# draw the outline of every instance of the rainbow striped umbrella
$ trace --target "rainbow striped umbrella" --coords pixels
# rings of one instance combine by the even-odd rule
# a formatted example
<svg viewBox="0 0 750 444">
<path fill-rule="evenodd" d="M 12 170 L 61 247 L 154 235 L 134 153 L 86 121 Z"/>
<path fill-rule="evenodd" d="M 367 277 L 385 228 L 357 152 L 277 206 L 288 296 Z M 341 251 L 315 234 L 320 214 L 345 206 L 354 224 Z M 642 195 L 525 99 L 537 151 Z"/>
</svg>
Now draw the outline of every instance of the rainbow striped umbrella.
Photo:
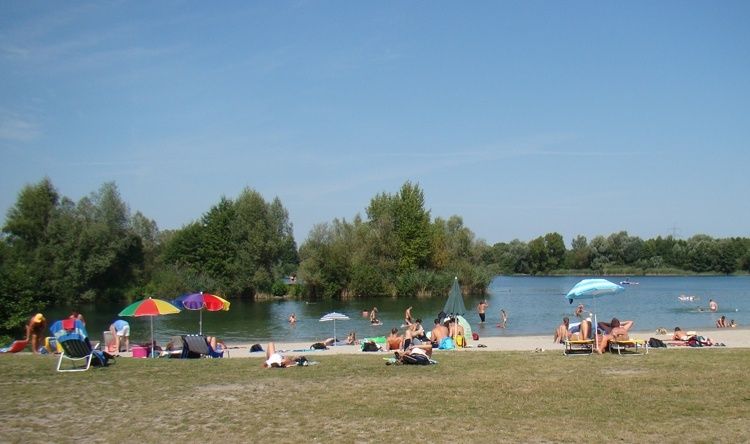
<svg viewBox="0 0 750 444">
<path fill-rule="evenodd" d="M 209 293 L 199 292 L 200 293 L 186 294 L 181 296 L 172 301 L 172 304 L 179 308 L 184 308 L 190 310 L 199 310 L 199 334 L 202 334 L 202 315 L 203 309 L 210 311 L 228 311 L 230 306 L 230 302 L 218 296 Z"/>
<path fill-rule="evenodd" d="M 135 302 L 128 306 L 119 313 L 119 316 L 130 316 L 137 317 L 146 316 L 150 317 L 151 335 L 151 356 L 153 356 L 153 336 L 153 317 L 168 314 L 176 314 L 180 312 L 178 308 L 166 301 L 149 297 L 150 298 Z"/>
</svg>

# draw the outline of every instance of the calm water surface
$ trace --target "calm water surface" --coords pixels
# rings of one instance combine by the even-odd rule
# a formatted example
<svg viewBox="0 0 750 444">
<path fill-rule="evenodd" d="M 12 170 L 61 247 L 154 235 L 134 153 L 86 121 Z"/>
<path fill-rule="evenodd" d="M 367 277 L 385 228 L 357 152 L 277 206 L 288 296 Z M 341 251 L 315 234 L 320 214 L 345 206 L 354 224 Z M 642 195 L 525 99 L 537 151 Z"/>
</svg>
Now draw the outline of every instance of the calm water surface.
<svg viewBox="0 0 750 444">
<path fill-rule="evenodd" d="M 431 326 L 436 315 L 443 308 L 447 296 L 441 298 L 396 300 L 387 298 L 339 302 L 269 301 L 265 302 L 233 301 L 229 312 L 203 312 L 203 332 L 234 342 L 294 341 L 311 342 L 333 336 L 333 323 L 319 322 L 319 318 L 331 310 L 349 315 L 350 321 L 336 321 L 337 336 L 341 337 L 351 330 L 356 331 L 358 337 L 385 335 L 391 328 L 402 326 L 404 310 L 412 304 L 414 317 L 422 317 L 426 327 Z M 629 277 L 640 285 L 625 286 L 626 292 L 585 302 L 587 311 L 595 311 L 601 321 L 614 317 L 635 320 L 635 330 L 649 331 L 661 327 L 672 329 L 676 326 L 705 332 L 713 328 L 718 317 L 723 314 L 743 327 L 750 326 L 750 277 Z M 498 276 L 491 283 L 488 296 L 472 295 L 464 298 L 467 311 L 466 318 L 481 336 L 505 336 L 539 334 L 551 334 L 564 315 L 573 318 L 576 303 L 570 305 L 563 295 L 582 278 L 576 277 L 514 277 Z M 184 311 L 178 314 L 153 318 L 155 339 L 163 344 L 172 334 L 198 333 L 199 312 Z M 86 318 L 89 335 L 97 340 L 125 305 L 98 304 L 79 307 Z M 150 331 L 149 318 L 125 318 L 131 323 L 131 340 L 136 342 L 147 341 Z M 361 312 L 374 306 L 378 307 L 383 326 L 371 326 Z M 489 304 L 487 323 L 480 326 L 476 306 L 485 296 Z M 69 307 L 58 307 L 45 313 L 52 321 L 68 315 Z M 496 328 L 503 307 L 509 315 L 507 329 Z M 704 311 L 710 298 L 719 303 L 719 314 Z M 698 296 L 697 302 L 680 302 L 678 298 L 681 294 Z M 290 313 L 296 313 L 299 322 L 293 326 L 286 321 Z M 612 282 L 620 282 L 623 278 L 609 277 Z"/>
</svg>

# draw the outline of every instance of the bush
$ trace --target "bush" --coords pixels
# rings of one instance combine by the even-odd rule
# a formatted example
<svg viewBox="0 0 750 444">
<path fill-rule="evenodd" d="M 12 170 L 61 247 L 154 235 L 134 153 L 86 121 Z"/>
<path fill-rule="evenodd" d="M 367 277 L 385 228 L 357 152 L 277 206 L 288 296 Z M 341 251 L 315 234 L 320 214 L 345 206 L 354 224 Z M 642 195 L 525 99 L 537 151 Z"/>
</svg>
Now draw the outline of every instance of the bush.
<svg viewBox="0 0 750 444">
<path fill-rule="evenodd" d="M 281 281 L 278 281 L 273 283 L 271 291 L 274 296 L 284 296 L 288 294 L 288 287 L 285 283 Z"/>
</svg>

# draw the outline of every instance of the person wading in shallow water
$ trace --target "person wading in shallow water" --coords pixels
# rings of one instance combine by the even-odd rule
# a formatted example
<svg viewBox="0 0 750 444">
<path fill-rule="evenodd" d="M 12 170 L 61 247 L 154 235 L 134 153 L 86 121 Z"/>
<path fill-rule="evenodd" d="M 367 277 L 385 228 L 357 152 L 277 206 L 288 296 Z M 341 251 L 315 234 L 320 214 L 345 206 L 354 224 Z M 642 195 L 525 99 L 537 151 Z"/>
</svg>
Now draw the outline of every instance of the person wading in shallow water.
<svg viewBox="0 0 750 444">
<path fill-rule="evenodd" d="M 506 311 L 503 309 L 501 309 L 500 314 L 500 318 L 501 322 L 497 325 L 497 327 L 502 328 L 506 328 L 507 324 L 508 318 Z"/>
<path fill-rule="evenodd" d="M 480 320 L 480 323 L 485 323 L 486 319 L 486 311 L 489 306 L 486 300 L 483 300 L 478 304 L 477 309 Z"/>
</svg>

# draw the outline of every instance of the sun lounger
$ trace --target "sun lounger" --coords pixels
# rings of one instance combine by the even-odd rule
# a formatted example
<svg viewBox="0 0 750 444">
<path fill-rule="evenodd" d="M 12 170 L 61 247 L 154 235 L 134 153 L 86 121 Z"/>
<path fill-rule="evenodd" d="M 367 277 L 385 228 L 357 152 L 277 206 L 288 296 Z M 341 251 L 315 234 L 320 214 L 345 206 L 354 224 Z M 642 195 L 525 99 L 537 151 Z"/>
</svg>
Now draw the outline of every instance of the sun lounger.
<svg viewBox="0 0 750 444">
<path fill-rule="evenodd" d="M 224 351 L 214 351 L 208 343 L 205 336 L 201 335 L 184 335 L 182 338 L 184 342 L 181 357 L 184 358 L 199 358 L 203 357 L 216 358 L 220 358 L 224 356 Z"/>
<path fill-rule="evenodd" d="M 585 339 L 583 340 L 568 340 L 564 341 L 564 356 L 575 355 L 590 355 L 594 353 L 595 343 L 594 339 Z"/>
<path fill-rule="evenodd" d="M 649 346 L 646 340 L 639 339 L 617 340 L 609 340 L 608 347 L 611 352 L 616 352 L 620 355 L 626 354 L 641 355 L 648 354 Z"/>
</svg>

